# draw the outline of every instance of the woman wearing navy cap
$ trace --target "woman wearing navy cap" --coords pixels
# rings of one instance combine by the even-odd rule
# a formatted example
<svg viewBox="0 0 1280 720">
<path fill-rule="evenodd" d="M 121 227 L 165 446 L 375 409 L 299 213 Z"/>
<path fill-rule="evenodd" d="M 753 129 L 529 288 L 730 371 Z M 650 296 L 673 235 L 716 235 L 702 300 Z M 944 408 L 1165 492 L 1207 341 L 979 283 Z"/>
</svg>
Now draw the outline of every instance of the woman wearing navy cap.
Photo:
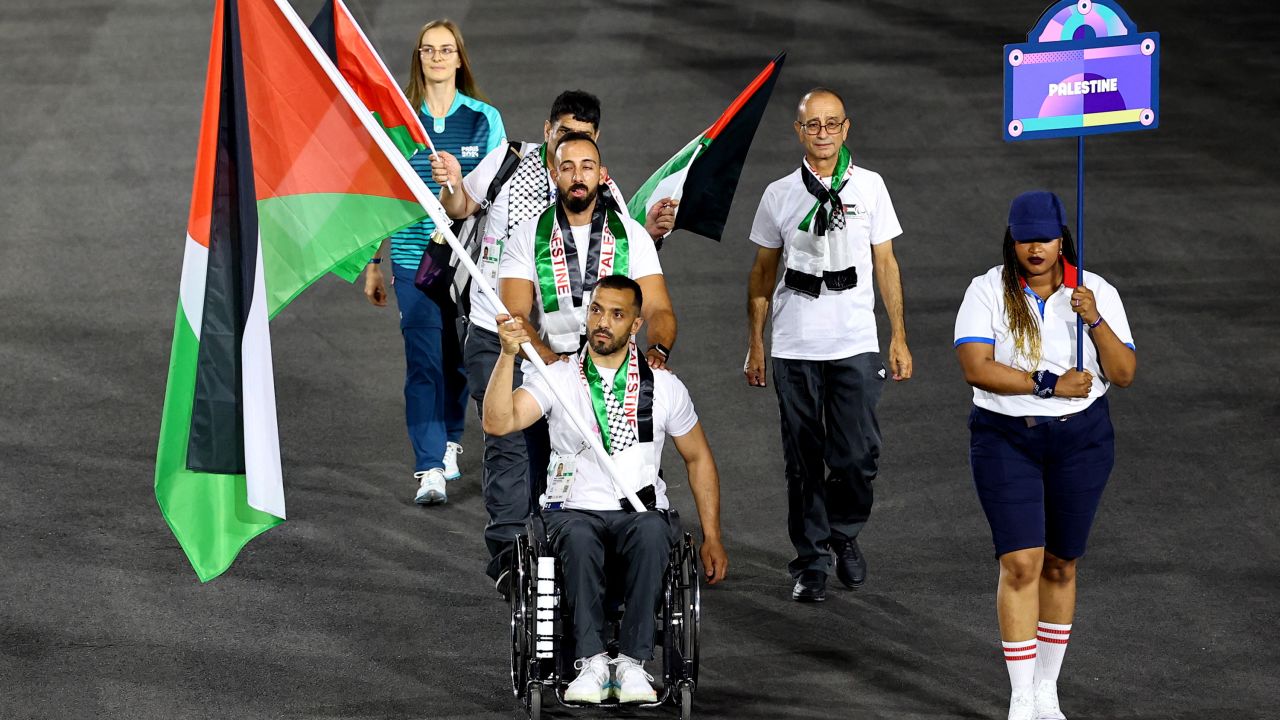
<svg viewBox="0 0 1280 720">
<path fill-rule="evenodd" d="M 1061 201 L 1051 192 L 1039 191 L 1020 194 L 1012 203 L 1003 245 L 1003 263 L 971 281 L 955 325 L 955 348 L 967 382 L 974 387 L 970 456 L 975 485 L 990 525 L 1000 568 L 997 603 L 1001 637 L 1012 689 L 1008 720 L 1064 719 L 1057 700 L 1057 678 L 1071 630 L 1075 601 L 1077 560 L 1084 554 L 1087 537 L 1114 459 L 1114 435 L 1105 394 L 1112 384 L 1127 388 L 1136 373 L 1136 356 L 1124 307 L 1116 290 L 1097 274 L 1087 272 L 1079 279 L 1074 248 Z M 1082 371 L 1076 369 L 1076 316 L 1086 324 Z"/>
</svg>

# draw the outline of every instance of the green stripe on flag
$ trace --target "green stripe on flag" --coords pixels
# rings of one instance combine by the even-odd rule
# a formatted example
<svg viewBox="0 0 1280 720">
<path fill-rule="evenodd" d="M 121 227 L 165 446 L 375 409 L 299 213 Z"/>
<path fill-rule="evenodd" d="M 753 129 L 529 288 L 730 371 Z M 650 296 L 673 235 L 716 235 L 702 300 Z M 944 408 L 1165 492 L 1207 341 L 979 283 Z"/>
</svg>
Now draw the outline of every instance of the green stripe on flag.
<svg viewBox="0 0 1280 720">
<path fill-rule="evenodd" d="M 184 313 L 181 301 L 178 306 L 156 463 L 155 494 L 162 513 L 201 581 L 208 581 L 221 574 L 229 567 L 245 544 L 258 535 L 284 521 L 279 518 L 248 506 L 245 476 L 200 473 L 187 470 L 187 452 L 199 346 L 199 342 Z"/>
<path fill-rule="evenodd" d="M 380 196 L 336 193 L 312 193 L 271 198 L 257 202 L 269 315 L 273 317 L 294 298 L 317 279 L 330 271 L 347 273 L 346 278 L 352 281 L 362 267 L 354 269 L 351 265 L 365 249 L 373 248 L 363 259 L 367 260 L 382 240 L 402 228 L 420 221 L 427 213 L 418 203 Z"/>
<path fill-rule="evenodd" d="M 627 208 L 628 212 L 637 222 L 644 223 L 651 196 L 656 188 L 664 179 L 681 171 L 688 165 L 700 145 L 709 145 L 712 141 L 700 135 L 692 140 L 662 166 L 638 189 L 629 202 Z"/>
<path fill-rule="evenodd" d="M 412 136 L 407 126 L 402 125 L 391 127 L 386 124 L 380 114 L 374 110 L 372 115 L 384 129 L 391 140 L 404 157 L 408 159 L 421 150 L 426 149 L 426 145 L 417 142 Z"/>
</svg>

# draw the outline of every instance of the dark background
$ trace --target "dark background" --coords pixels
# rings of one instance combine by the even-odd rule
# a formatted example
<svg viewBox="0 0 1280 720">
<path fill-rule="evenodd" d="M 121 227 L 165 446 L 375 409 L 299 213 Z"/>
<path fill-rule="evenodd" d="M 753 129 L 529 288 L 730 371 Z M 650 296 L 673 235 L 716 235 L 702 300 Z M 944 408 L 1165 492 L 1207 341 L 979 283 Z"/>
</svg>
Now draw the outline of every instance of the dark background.
<svg viewBox="0 0 1280 720">
<path fill-rule="evenodd" d="M 662 254 L 682 330 L 672 364 L 690 387 L 720 464 L 730 580 L 705 593 L 704 654 L 697 709 L 706 718 L 1003 718 L 1008 696 L 994 613 L 995 562 L 967 466 L 968 389 L 951 352 L 953 318 L 969 279 L 996 264 L 1008 201 L 1021 190 L 1047 186 L 1075 205 L 1075 141 L 1001 142 L 1001 45 L 1022 40 L 1042 8 L 1038 2 L 428 2 L 350 0 L 390 67 L 403 78 L 419 25 L 443 14 L 461 22 L 480 82 L 516 139 L 537 139 L 552 97 L 575 86 L 602 97 L 604 159 L 626 192 L 705 126 L 780 48 L 790 55 L 748 160 L 723 244 L 678 233 Z M 473 421 L 447 507 L 417 508 L 402 417 L 402 351 L 394 310 L 369 306 L 358 288 L 325 278 L 272 323 L 290 521 L 250 544 L 227 574 L 199 584 L 153 502 L 153 465 L 177 293 L 213 3 L 130 0 L 2 0 L 0 29 L 0 718 L 517 718 L 508 686 L 504 609 L 482 574 L 481 439 Z M 1121 290 L 1141 357 L 1136 385 L 1112 393 L 1119 457 L 1081 572 L 1079 612 L 1060 690 L 1070 718 L 1276 718 L 1278 661 L 1277 488 L 1280 335 L 1270 268 L 1276 258 L 1280 14 L 1269 3 L 1125 2 L 1140 30 L 1162 32 L 1161 128 L 1088 140 L 1088 264 Z M 765 184 L 793 170 L 802 155 L 790 128 L 795 101 L 813 84 L 833 85 L 849 99 L 855 161 L 884 175 L 906 233 L 897 241 L 916 378 L 886 390 L 880 413 L 885 445 L 876 512 L 862 539 L 871 567 L 868 586 L 810 607 L 791 603 L 779 429 L 774 391 L 748 389 L 742 376 L 750 220 Z M 694 517 L 682 469 L 668 459 L 674 502 Z M 296 4 L 308 22 L 320 1 Z"/>
</svg>

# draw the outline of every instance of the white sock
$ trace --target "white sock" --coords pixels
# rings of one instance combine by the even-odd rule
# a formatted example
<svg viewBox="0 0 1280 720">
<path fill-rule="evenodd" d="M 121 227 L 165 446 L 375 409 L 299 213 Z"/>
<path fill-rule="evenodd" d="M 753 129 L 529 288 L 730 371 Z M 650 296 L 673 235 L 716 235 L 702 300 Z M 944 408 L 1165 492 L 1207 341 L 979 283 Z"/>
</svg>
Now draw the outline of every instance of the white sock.
<svg viewBox="0 0 1280 720">
<path fill-rule="evenodd" d="M 1014 695 L 1031 691 L 1035 675 L 1037 651 L 1037 644 L 1035 640 L 1029 639 L 1024 641 L 1002 643 L 1007 670 L 1010 678 L 1011 688 Z"/>
<path fill-rule="evenodd" d="M 1045 682 L 1055 685 L 1057 681 L 1068 643 L 1072 624 L 1057 624 L 1040 621 L 1038 625 L 1037 638 L 1037 651 L 1034 682 L 1038 684 Z"/>
</svg>

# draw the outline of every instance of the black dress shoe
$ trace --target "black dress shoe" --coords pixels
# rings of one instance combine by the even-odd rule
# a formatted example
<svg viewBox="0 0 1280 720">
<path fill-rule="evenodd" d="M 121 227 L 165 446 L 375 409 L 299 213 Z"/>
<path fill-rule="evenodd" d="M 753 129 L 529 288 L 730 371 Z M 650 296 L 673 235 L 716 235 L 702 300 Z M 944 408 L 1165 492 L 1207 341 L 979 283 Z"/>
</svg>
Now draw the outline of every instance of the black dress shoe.
<svg viewBox="0 0 1280 720">
<path fill-rule="evenodd" d="M 851 589 L 859 588 L 865 582 L 867 573 L 867 563 L 864 555 L 862 554 L 855 538 L 842 543 L 832 542 L 832 548 L 836 556 L 836 574 L 841 583 Z"/>
<path fill-rule="evenodd" d="M 825 600 L 826 573 L 816 570 L 803 570 L 793 588 L 792 595 L 793 600 L 800 602 L 820 602 Z"/>
</svg>

